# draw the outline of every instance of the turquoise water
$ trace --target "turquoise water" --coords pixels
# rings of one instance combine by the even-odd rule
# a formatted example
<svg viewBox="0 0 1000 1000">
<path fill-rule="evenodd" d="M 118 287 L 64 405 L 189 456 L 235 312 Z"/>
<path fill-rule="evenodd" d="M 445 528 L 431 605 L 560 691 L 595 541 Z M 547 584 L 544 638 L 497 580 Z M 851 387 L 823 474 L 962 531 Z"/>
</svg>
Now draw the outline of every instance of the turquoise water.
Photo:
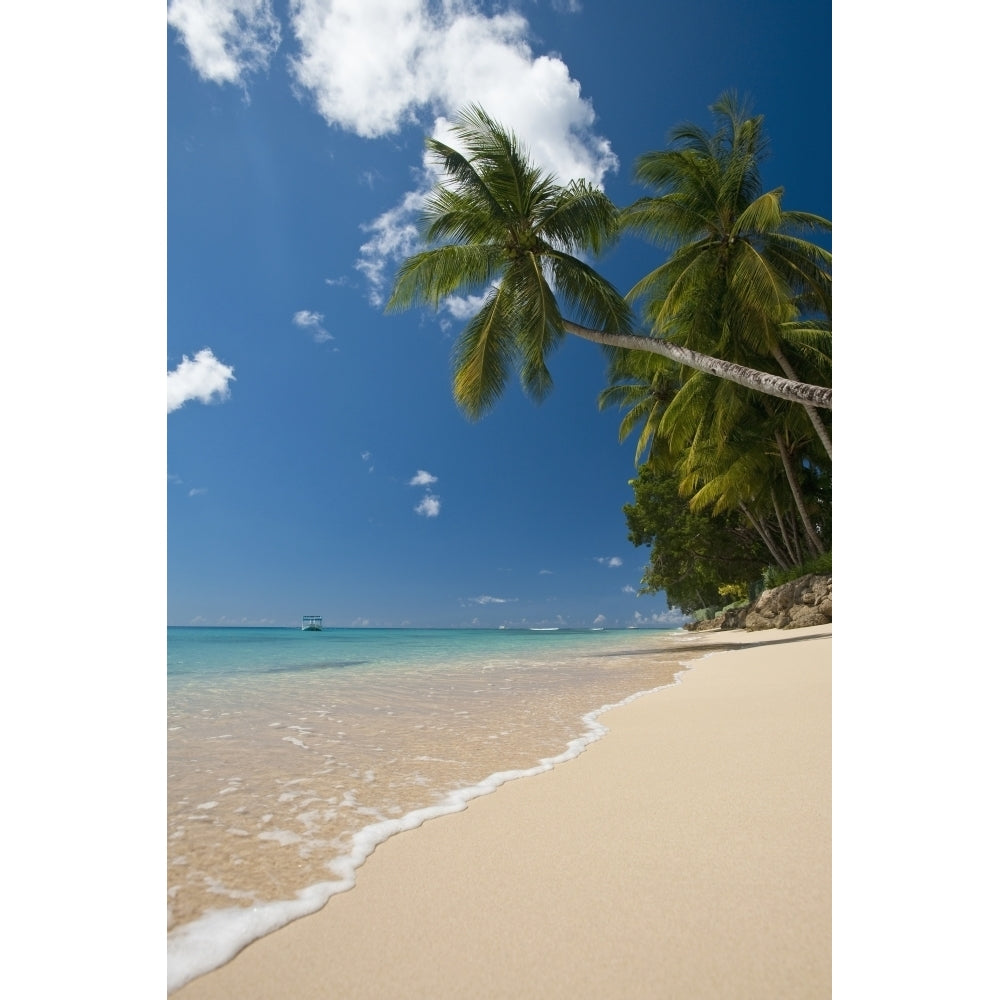
<svg viewBox="0 0 1000 1000">
<path fill-rule="evenodd" d="M 168 945 L 170 989 L 223 963 L 250 941 L 323 904 L 331 895 L 354 886 L 354 873 L 378 843 L 427 819 L 454 811 L 512 778 L 534 773 L 577 755 L 604 731 L 597 718 L 603 709 L 672 682 L 689 635 L 681 631 L 330 629 L 320 632 L 272 628 L 175 628 L 168 628 Z"/>
</svg>

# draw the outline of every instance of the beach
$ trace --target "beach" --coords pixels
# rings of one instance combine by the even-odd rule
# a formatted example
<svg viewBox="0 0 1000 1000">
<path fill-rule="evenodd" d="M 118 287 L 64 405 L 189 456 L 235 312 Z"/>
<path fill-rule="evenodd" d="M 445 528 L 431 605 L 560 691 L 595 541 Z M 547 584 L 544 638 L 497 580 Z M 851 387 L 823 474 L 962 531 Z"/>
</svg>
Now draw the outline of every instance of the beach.
<svg viewBox="0 0 1000 1000">
<path fill-rule="evenodd" d="M 174 992 L 177 1000 L 342 997 L 360 1000 L 395 998 L 718 998 L 807 1000 L 831 996 L 831 625 L 785 631 L 702 633 L 689 644 L 690 666 L 676 683 L 611 709 L 600 717 L 608 732 L 578 756 L 540 774 L 508 782 L 453 814 L 435 818 L 380 844 L 357 873 L 356 887 L 332 897 L 322 909 L 250 944 L 231 961 Z"/>
</svg>

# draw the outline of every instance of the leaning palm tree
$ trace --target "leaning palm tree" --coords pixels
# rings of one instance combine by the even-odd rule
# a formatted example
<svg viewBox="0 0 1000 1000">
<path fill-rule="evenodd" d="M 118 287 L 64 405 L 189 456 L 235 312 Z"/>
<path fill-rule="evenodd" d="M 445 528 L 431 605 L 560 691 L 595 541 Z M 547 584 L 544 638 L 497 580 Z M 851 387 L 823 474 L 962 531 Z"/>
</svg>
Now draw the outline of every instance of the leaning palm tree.
<svg viewBox="0 0 1000 1000">
<path fill-rule="evenodd" d="M 457 403 L 471 418 L 479 418 L 499 399 L 515 367 L 523 387 L 533 398 L 542 399 L 552 384 L 545 360 L 568 332 L 606 347 L 646 351 L 784 399 L 832 408 L 832 390 L 715 358 L 660 338 L 633 334 L 630 308 L 612 285 L 576 255 L 597 252 L 618 235 L 618 212 L 601 190 L 581 180 L 562 185 L 533 165 L 518 139 L 476 105 L 459 113 L 451 129 L 464 151 L 429 137 L 426 144 L 443 176 L 425 205 L 420 222 L 428 248 L 403 261 L 386 308 L 395 311 L 422 303 L 435 307 L 451 296 L 487 290 L 483 304 L 456 342 L 453 389 Z"/>
<path fill-rule="evenodd" d="M 726 93 L 711 108 L 717 125 L 713 133 L 689 123 L 673 129 L 667 149 L 643 154 L 636 163 L 636 178 L 658 192 L 656 196 L 643 198 L 622 212 L 622 226 L 672 250 L 667 260 L 638 283 L 628 295 L 630 301 L 643 300 L 652 333 L 689 348 L 757 366 L 766 358 L 790 380 L 801 380 L 786 351 L 789 331 L 828 321 L 832 310 L 831 254 L 805 236 L 830 231 L 830 222 L 816 215 L 782 208 L 782 188 L 764 191 L 759 169 L 765 145 L 762 116 L 751 117 L 735 93 Z M 814 406 L 807 406 L 810 419 L 827 453 L 833 456 L 829 431 Z"/>
</svg>

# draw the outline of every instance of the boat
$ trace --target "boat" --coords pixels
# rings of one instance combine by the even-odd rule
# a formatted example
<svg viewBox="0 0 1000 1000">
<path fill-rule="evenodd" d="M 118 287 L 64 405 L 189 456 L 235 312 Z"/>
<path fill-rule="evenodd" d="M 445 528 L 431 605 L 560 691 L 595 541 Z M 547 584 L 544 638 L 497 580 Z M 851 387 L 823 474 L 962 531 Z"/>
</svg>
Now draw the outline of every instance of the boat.
<svg viewBox="0 0 1000 1000">
<path fill-rule="evenodd" d="M 323 621 L 321 616 L 303 616 L 302 621 L 301 630 L 306 631 L 322 631 L 323 625 Z"/>
<path fill-rule="evenodd" d="M 559 631 L 558 627 L 531 627 L 530 629 L 531 631 L 540 632 Z"/>
</svg>

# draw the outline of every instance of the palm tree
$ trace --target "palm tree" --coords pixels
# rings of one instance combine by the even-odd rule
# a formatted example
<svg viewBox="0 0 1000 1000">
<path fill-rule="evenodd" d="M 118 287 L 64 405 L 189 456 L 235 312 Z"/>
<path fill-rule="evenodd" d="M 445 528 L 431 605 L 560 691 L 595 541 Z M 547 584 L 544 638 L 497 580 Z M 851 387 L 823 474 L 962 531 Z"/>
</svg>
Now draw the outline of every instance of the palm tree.
<svg viewBox="0 0 1000 1000">
<path fill-rule="evenodd" d="M 474 419 L 483 415 L 500 397 L 515 366 L 526 393 L 542 399 L 552 384 L 545 360 L 567 332 L 605 346 L 653 353 L 780 398 L 832 409 L 832 390 L 719 359 L 655 336 L 638 336 L 632 332 L 630 309 L 616 289 L 575 254 L 596 253 L 617 236 L 618 210 L 602 192 L 582 180 L 564 186 L 532 164 L 517 138 L 475 105 L 459 113 L 451 129 L 467 153 L 429 137 L 426 144 L 443 175 L 426 204 L 420 221 L 429 248 L 406 259 L 398 272 L 387 310 L 399 310 L 423 303 L 436 307 L 447 297 L 488 288 L 485 300 L 456 343 L 453 391 L 458 405 Z M 563 309 L 574 309 L 579 323 L 565 318 Z"/>
<path fill-rule="evenodd" d="M 646 464 L 676 476 L 678 487 L 693 513 L 710 512 L 714 517 L 738 511 L 765 541 L 779 565 L 786 567 L 802 561 L 801 533 L 808 554 L 817 555 L 830 547 L 817 530 L 822 513 L 810 495 L 814 479 L 825 476 L 829 460 L 821 451 L 802 407 L 751 392 L 731 382 L 712 378 L 698 371 L 685 378 L 680 368 L 667 360 L 634 352 L 624 352 L 614 360 L 609 373 L 610 386 L 598 396 L 600 409 L 615 405 L 625 412 L 618 431 L 621 442 L 637 429 L 636 467 Z M 769 525 L 781 534 L 780 540 L 770 537 Z"/>
<path fill-rule="evenodd" d="M 669 148 L 641 155 L 636 164 L 636 178 L 660 193 L 640 200 L 622 212 L 622 226 L 674 251 L 664 263 L 636 284 L 627 297 L 630 301 L 645 300 L 645 317 L 654 336 L 662 336 L 691 349 L 722 355 L 749 366 L 775 365 L 789 380 L 801 380 L 787 353 L 790 341 L 810 330 L 820 335 L 827 331 L 832 309 L 831 253 L 799 234 L 830 231 L 830 222 L 816 215 L 782 209 L 782 188 L 764 191 L 759 166 L 765 147 L 762 116 L 750 117 L 736 95 L 728 92 L 711 107 L 717 125 L 713 133 L 688 123 L 673 129 Z M 833 454 L 829 432 L 815 407 L 806 403 L 810 419 L 829 456 Z M 813 358 L 825 362 L 826 374 L 812 370 L 808 376 L 829 378 L 829 356 Z"/>
</svg>

